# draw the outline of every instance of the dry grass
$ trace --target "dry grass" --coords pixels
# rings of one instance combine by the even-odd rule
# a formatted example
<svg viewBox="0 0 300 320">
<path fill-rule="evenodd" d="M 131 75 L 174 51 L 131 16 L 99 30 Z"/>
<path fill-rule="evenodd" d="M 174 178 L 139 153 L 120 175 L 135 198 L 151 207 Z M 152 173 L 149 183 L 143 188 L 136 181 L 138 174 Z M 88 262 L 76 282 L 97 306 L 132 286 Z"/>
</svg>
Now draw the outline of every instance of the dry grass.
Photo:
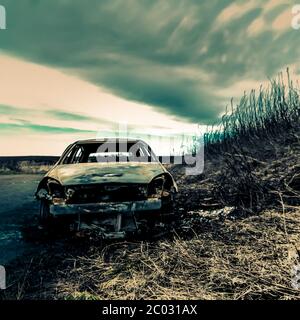
<svg viewBox="0 0 300 320">
<path fill-rule="evenodd" d="M 297 249 L 300 249 L 300 210 L 290 212 L 287 218 L 280 212 L 274 210 L 263 214 L 238 221 L 226 220 L 222 222 L 217 218 L 208 219 L 204 224 L 201 214 L 194 212 L 192 217 L 199 222 L 193 238 L 187 239 L 182 238 L 177 235 L 173 241 L 161 241 L 156 244 L 142 243 L 137 244 L 127 243 L 111 245 L 91 256 L 85 256 L 74 259 L 75 266 L 60 273 L 57 288 L 60 298 L 81 299 L 300 299 L 300 291 L 293 289 L 291 284 L 293 267 L 300 262 Z M 186 230 L 189 234 L 192 230 Z"/>
<path fill-rule="evenodd" d="M 206 133 L 205 138 L 206 149 L 211 153 L 226 151 L 232 152 L 234 148 L 242 149 L 245 144 L 251 144 L 255 147 L 258 145 L 261 139 L 271 142 L 283 133 L 299 129 L 300 99 L 298 83 L 294 84 L 289 75 L 289 70 L 287 70 L 285 79 L 282 73 L 278 75 L 277 79 L 272 80 L 268 88 L 260 88 L 259 92 L 252 90 L 249 95 L 245 93 L 239 103 L 235 107 L 232 99 L 230 111 L 226 107 L 226 112 L 219 123 L 211 128 L 211 130 Z"/>
<path fill-rule="evenodd" d="M 100 248 L 93 246 L 76 253 L 66 250 L 46 252 L 23 264 L 23 268 L 18 270 L 19 279 L 6 294 L 6 299 L 153 299 L 300 299 L 300 291 L 293 288 L 292 283 L 293 276 L 292 271 L 294 266 L 299 265 L 300 239 L 300 208 L 290 211 L 272 210 L 244 219 L 232 219 L 229 214 L 224 216 L 224 210 L 216 210 L 210 214 L 204 211 L 192 211 L 184 221 L 179 234 L 175 234 L 173 239 L 163 240 L 156 242 L 116 243 Z"/>
</svg>

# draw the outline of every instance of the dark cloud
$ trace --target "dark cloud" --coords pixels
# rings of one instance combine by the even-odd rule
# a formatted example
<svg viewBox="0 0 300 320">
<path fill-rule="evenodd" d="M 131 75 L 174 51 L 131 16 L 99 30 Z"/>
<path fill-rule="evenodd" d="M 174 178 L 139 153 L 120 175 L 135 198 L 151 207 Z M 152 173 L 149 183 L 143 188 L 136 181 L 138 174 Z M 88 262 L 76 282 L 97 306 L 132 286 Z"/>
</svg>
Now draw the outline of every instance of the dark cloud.
<svg viewBox="0 0 300 320">
<path fill-rule="evenodd" d="M 16 107 L 11 106 L 3 105 L 0 104 L 0 114 L 5 115 L 13 115 L 20 114 L 22 113 L 22 109 L 20 109 Z"/>
<path fill-rule="evenodd" d="M 297 32 L 290 29 L 279 35 L 269 29 L 252 37 L 246 32 L 249 25 L 262 14 L 264 1 L 257 1 L 261 4 L 217 28 L 216 19 L 223 10 L 234 2 L 228 0 L 220 1 L 215 0 L 205 1 L 192 0 L 186 1 L 169 0 L 165 1 L 135 0 L 117 0 L 107 1 L 91 0 L 87 2 L 76 0 L 24 0 L 20 1 L 2 0 L 2 4 L 6 6 L 8 30 L 0 33 L 0 48 L 11 53 L 39 63 L 65 68 L 125 98 L 152 105 L 167 113 L 185 118 L 197 123 L 212 123 L 224 109 L 223 100 L 216 95 L 216 90 L 233 84 L 243 79 L 263 80 L 274 75 L 286 65 L 297 62 L 300 47 Z M 266 17 L 267 23 L 271 23 L 288 6 L 276 6 Z M 72 116 L 64 114 L 55 114 L 59 117 L 71 120 Z M 81 120 L 75 114 L 73 120 Z"/>
<path fill-rule="evenodd" d="M 20 132 L 24 131 L 29 132 L 35 132 L 49 134 L 66 134 L 87 133 L 92 134 L 90 133 L 95 133 L 95 131 L 83 130 L 78 129 L 74 128 L 49 126 L 33 124 L 28 121 L 20 120 L 18 120 L 22 123 L 0 123 L 0 132 L 12 133 L 16 132 Z"/>
<path fill-rule="evenodd" d="M 55 119 L 69 121 L 82 121 L 93 122 L 97 122 L 101 121 L 103 123 L 104 121 L 98 118 L 75 113 L 66 112 L 57 110 L 47 110 L 49 111 L 45 111 L 44 114 L 51 117 Z"/>
</svg>

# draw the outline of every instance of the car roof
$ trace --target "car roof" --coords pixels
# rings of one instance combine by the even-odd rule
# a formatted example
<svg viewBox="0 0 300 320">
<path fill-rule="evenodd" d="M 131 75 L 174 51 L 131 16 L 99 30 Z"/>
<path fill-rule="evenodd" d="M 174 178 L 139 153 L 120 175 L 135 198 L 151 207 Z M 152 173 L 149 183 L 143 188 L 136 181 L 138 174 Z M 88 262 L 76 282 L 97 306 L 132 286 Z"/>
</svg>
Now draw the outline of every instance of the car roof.
<svg viewBox="0 0 300 320">
<path fill-rule="evenodd" d="M 110 141 L 118 143 L 126 143 L 124 142 L 131 143 L 136 143 L 138 142 L 145 143 L 145 142 L 139 139 L 117 138 L 102 138 L 100 139 L 94 139 L 80 140 L 75 142 L 74 144 L 89 144 L 98 143 L 102 143 Z"/>
</svg>

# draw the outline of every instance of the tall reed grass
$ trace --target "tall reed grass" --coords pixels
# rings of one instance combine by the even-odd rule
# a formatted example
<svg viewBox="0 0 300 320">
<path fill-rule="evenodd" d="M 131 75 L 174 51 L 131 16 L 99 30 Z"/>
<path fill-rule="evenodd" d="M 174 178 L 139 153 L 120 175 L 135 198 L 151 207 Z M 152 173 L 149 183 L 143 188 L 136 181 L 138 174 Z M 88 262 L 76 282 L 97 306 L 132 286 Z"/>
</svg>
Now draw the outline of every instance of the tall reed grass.
<svg viewBox="0 0 300 320">
<path fill-rule="evenodd" d="M 258 93 L 254 89 L 248 95 L 245 92 L 238 105 L 234 106 L 233 100 L 231 100 L 230 110 L 227 106 L 225 113 L 220 121 L 207 130 L 204 139 L 206 147 L 208 151 L 216 150 L 221 151 L 228 151 L 233 145 L 236 146 L 252 143 L 256 143 L 260 140 L 277 138 L 281 133 L 299 126 L 300 106 L 299 90 L 298 85 L 295 86 L 289 75 L 289 71 L 287 68 L 286 78 L 281 72 L 275 80 L 271 80 L 268 88 L 261 87 Z"/>
</svg>

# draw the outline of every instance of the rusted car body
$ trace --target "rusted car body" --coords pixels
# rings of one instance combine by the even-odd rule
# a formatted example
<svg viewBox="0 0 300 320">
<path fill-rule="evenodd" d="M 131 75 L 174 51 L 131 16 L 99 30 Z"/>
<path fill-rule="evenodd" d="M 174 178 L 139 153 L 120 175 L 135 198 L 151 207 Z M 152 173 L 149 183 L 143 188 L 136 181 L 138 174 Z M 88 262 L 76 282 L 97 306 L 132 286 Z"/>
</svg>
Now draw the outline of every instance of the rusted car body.
<svg viewBox="0 0 300 320">
<path fill-rule="evenodd" d="M 69 146 L 55 165 L 45 176 L 39 184 L 36 193 L 36 197 L 40 202 L 40 222 L 45 226 L 53 225 L 62 221 L 78 230 L 91 229 L 99 233 L 105 238 L 123 238 L 130 233 L 140 233 L 144 231 L 150 231 L 158 224 L 171 223 L 174 218 L 172 207 L 174 196 L 177 192 L 177 186 L 172 176 L 164 167 L 147 144 L 140 140 L 118 139 L 110 140 L 105 139 L 101 140 L 92 140 L 78 141 Z"/>
</svg>

